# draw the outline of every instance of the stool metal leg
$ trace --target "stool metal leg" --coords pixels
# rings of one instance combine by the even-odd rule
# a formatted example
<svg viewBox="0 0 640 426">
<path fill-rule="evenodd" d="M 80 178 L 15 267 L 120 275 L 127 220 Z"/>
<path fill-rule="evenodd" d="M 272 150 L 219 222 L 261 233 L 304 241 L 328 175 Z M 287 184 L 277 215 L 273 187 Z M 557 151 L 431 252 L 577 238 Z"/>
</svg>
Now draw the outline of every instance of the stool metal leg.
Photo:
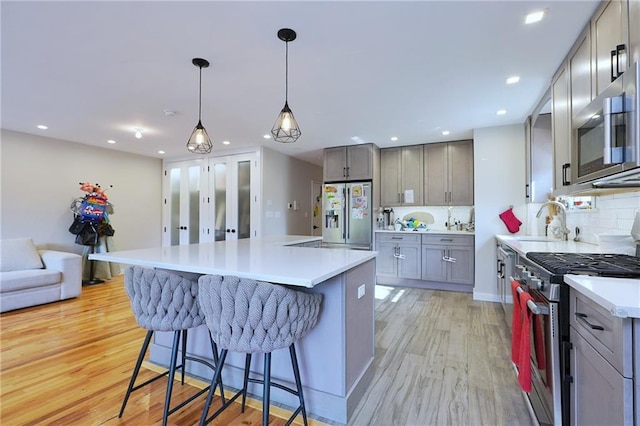
<svg viewBox="0 0 640 426">
<path fill-rule="evenodd" d="M 219 360 L 217 344 L 214 342 L 209 329 L 210 342 L 212 351 L 212 355 L 214 362 L 215 365 L 217 369 L 217 367 Z M 217 382 L 218 387 L 219 385 L 221 397 L 222 403 L 223 405 L 225 402 L 224 389 L 223 384 L 221 376 L 220 379 L 218 383 Z M 215 373 L 215 368 L 214 370 L 214 375 Z"/>
<path fill-rule="evenodd" d="M 263 397 L 263 426 L 267 426 L 269 422 L 269 415 L 270 393 L 270 383 L 271 353 L 264 353 L 264 369 L 263 374 L 264 374 Z"/>
<path fill-rule="evenodd" d="M 126 393 L 119 413 L 118 417 L 121 418 L 123 414 L 127 404 L 130 395 L 133 390 L 135 382 L 145 355 L 154 331 L 148 330 L 141 348 L 134 370 Z"/>
<path fill-rule="evenodd" d="M 221 372 L 228 352 L 225 348 L 221 352 L 219 359 L 216 365 L 215 373 L 212 379 L 211 383 L 203 411 L 200 421 L 200 426 L 205 426 L 208 422 L 207 416 L 209 411 L 210 406 L 215 392 L 216 383 L 221 380 Z"/>
<path fill-rule="evenodd" d="M 187 340 L 187 330 L 184 330 L 180 333 L 182 333 L 182 347 L 181 368 L 181 384 L 184 385 L 185 372 L 186 368 L 186 362 Z"/>
<path fill-rule="evenodd" d="M 168 417 L 171 397 L 176 367 L 177 361 L 178 350 L 180 338 L 180 331 L 175 331 L 174 336 L 168 378 L 163 415 L 162 425 L 166 426 Z"/>
<path fill-rule="evenodd" d="M 304 425 L 307 426 L 308 423 L 302 388 L 299 369 L 297 359 L 295 348 L 294 344 L 291 344 L 289 348 L 292 365 L 298 394 L 303 418 Z"/>
<path fill-rule="evenodd" d="M 247 391 L 249 379 L 249 372 L 252 355 L 249 353 L 247 353 L 245 359 L 245 364 L 244 375 L 243 386 L 242 403 L 241 412 L 244 413 L 245 408 Z"/>
</svg>

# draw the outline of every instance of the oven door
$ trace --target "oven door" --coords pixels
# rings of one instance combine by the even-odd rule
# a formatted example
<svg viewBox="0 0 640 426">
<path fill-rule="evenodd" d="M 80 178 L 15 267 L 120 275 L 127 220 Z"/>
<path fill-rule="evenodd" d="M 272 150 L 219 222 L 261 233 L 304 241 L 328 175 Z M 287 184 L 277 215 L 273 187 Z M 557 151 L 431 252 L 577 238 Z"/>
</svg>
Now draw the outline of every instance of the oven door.
<svg viewBox="0 0 640 426">
<path fill-rule="evenodd" d="M 531 367 L 532 391 L 528 396 L 539 423 L 543 425 L 562 425 L 560 366 L 560 337 L 558 333 L 558 303 L 548 301 L 543 294 L 535 290 L 528 290 L 534 301 L 533 306 L 527 304 L 527 308 L 532 314 L 530 335 L 531 343 Z"/>
</svg>

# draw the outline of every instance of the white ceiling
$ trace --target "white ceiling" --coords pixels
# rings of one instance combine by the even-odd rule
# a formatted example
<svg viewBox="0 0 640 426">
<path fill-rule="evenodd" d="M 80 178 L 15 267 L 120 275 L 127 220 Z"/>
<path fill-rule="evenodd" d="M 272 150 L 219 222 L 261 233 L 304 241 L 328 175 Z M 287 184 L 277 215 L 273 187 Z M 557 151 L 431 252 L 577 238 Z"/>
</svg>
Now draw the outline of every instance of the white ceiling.
<svg viewBox="0 0 640 426">
<path fill-rule="evenodd" d="M 193 2 L 4 1 L 0 2 L 2 55 L 2 128 L 161 158 L 190 155 L 184 147 L 198 117 L 198 69 L 190 62 L 195 56 L 210 60 L 212 66 L 203 70 L 202 120 L 218 151 L 261 145 L 321 165 L 321 148 L 369 141 L 383 147 L 471 138 L 473 128 L 522 123 L 550 84 L 551 77 L 597 5 L 596 1 L 323 1 Z M 275 34 L 282 27 L 294 28 L 299 37 L 289 45 L 289 103 L 303 132 L 296 144 L 281 144 L 261 138 L 270 129 L 284 103 L 285 44 Z M 522 23 L 527 12 L 547 8 L 545 20 L 527 27 Z M 504 80 L 513 74 L 521 77 L 519 84 L 507 86 Z M 132 127 L 145 128 L 143 139 L 135 139 Z M 497 109 L 507 109 L 507 115 L 496 116 Z M 45 131 L 35 128 L 40 123 L 50 127 Z M 176 111 L 173 117 L 165 116 L 164 110 Z M 442 129 L 451 131 L 450 136 L 441 136 Z M 106 144 L 107 139 L 117 140 L 115 145 Z"/>
</svg>

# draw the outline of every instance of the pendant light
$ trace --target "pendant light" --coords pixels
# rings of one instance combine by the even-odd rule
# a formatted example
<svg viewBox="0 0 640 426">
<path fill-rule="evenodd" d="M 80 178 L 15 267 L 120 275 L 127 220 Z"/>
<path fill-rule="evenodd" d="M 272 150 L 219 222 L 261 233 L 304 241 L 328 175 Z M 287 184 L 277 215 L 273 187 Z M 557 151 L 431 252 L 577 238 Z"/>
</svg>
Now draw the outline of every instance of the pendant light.
<svg viewBox="0 0 640 426">
<path fill-rule="evenodd" d="M 291 110 L 288 105 L 288 43 L 296 39 L 296 33 L 293 29 L 283 28 L 278 31 L 277 35 L 279 39 L 285 42 L 286 46 L 285 79 L 285 103 L 283 108 L 277 118 L 271 132 L 275 141 L 283 143 L 293 143 L 300 137 L 301 131 L 295 118 Z"/>
<path fill-rule="evenodd" d="M 202 68 L 206 68 L 210 66 L 207 60 L 200 58 L 194 58 L 192 61 L 193 65 L 199 67 L 200 71 L 199 94 L 199 116 L 198 122 L 193 131 L 186 145 L 189 151 L 193 153 L 206 154 L 210 153 L 213 147 L 212 142 L 201 122 L 201 113 L 202 73 Z"/>
</svg>

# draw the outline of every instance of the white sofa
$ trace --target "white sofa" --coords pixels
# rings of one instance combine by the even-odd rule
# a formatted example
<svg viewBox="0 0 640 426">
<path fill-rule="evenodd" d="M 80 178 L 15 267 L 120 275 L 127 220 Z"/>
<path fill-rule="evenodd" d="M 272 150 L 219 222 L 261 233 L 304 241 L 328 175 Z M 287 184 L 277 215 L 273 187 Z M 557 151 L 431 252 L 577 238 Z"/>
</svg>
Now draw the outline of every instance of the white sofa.
<svg viewBox="0 0 640 426">
<path fill-rule="evenodd" d="M 76 297 L 80 295 L 82 290 L 82 257 L 77 254 L 51 250 L 37 250 L 31 239 L 21 238 L 0 241 L 0 312 L 4 312 L 17 309 Z"/>
</svg>

